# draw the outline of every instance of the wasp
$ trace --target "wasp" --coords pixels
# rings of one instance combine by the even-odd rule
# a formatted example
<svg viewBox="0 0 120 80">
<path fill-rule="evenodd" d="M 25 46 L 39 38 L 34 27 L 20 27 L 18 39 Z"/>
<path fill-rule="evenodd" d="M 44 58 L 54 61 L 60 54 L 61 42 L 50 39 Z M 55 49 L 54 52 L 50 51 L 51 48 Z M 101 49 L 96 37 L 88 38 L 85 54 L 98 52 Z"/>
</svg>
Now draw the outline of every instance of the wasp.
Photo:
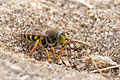
<svg viewBox="0 0 120 80">
<path fill-rule="evenodd" d="M 26 39 L 33 41 L 36 41 L 34 46 L 30 53 L 29 52 L 28 56 L 31 56 L 33 52 L 37 47 L 39 43 L 43 45 L 46 49 L 46 53 L 48 58 L 49 63 L 50 61 L 50 55 L 48 49 L 48 47 L 51 47 L 52 49 L 53 54 L 52 52 L 54 59 L 57 59 L 57 56 L 55 54 L 54 47 L 55 47 L 60 44 L 61 45 L 62 45 L 66 44 L 69 40 L 67 37 L 67 33 L 63 31 L 64 32 L 60 32 L 54 29 L 49 29 L 45 31 L 43 29 L 39 28 L 34 28 L 26 27 L 28 28 L 24 28 L 21 32 L 21 36 L 25 38 Z M 62 48 L 62 50 L 63 52 L 64 48 Z"/>
</svg>

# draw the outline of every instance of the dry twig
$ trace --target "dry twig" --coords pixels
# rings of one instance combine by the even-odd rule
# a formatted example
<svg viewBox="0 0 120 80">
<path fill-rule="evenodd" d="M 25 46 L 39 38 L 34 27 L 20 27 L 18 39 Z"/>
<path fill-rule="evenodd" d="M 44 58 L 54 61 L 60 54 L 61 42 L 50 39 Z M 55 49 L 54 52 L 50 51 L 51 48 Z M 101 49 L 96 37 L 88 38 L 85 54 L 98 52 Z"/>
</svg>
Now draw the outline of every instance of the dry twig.
<svg viewBox="0 0 120 80">
<path fill-rule="evenodd" d="M 112 53 L 110 55 L 111 58 L 120 48 L 120 46 L 118 46 L 118 48 L 117 46 L 113 52 L 112 50 Z"/>
<path fill-rule="evenodd" d="M 94 6 L 89 4 L 84 0 L 74 0 L 88 7 L 89 8 L 93 8 Z"/>
<path fill-rule="evenodd" d="M 101 75 L 102 73 L 102 71 L 97 67 L 96 63 L 92 58 L 92 61 L 95 67 L 98 71 Z"/>
<path fill-rule="evenodd" d="M 115 68 L 120 67 L 120 65 L 115 65 L 117 66 L 112 66 L 105 68 L 101 68 L 103 69 L 96 70 L 91 71 L 91 73 L 94 73 L 99 71 L 100 70 L 100 71 L 105 71 L 106 70 Z"/>
</svg>

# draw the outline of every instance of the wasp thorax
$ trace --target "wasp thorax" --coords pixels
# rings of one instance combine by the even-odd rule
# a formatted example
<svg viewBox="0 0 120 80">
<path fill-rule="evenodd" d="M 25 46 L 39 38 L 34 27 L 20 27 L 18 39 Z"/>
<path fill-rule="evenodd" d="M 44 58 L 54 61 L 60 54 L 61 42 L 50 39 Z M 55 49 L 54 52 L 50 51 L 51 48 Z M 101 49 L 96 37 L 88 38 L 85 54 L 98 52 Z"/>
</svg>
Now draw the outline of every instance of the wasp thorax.
<svg viewBox="0 0 120 80">
<path fill-rule="evenodd" d="M 47 36 L 48 34 L 47 39 L 48 43 L 52 43 L 56 42 L 56 37 L 58 34 L 58 32 L 54 30 L 48 30 L 47 32 L 46 30 Z"/>
</svg>

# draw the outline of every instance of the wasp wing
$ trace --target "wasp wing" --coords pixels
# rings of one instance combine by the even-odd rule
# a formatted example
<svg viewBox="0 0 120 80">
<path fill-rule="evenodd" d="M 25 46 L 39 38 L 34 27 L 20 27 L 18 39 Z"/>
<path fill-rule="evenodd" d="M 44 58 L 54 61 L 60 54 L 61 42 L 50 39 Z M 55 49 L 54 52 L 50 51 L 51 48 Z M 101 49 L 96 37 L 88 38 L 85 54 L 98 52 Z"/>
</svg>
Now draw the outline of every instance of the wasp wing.
<svg viewBox="0 0 120 80">
<path fill-rule="evenodd" d="M 30 27 L 26 28 L 21 32 L 21 35 L 32 35 L 37 36 L 46 37 L 49 36 L 45 33 L 43 28 L 33 28 L 35 27 L 29 28 Z"/>
<path fill-rule="evenodd" d="M 42 32 L 35 31 L 31 33 L 27 33 L 26 35 L 32 35 L 36 36 L 47 37 L 48 35 L 46 33 Z"/>
</svg>

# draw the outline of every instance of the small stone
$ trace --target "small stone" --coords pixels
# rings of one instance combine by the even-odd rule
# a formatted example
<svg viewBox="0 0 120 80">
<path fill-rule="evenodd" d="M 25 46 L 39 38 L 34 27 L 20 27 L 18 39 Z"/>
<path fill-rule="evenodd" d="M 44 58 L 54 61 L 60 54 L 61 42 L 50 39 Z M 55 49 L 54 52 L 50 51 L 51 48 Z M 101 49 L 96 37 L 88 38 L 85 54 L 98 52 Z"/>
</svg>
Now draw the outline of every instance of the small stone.
<svg viewBox="0 0 120 80">
<path fill-rule="evenodd" d="M 91 17 L 94 17 L 94 13 L 90 13 L 89 16 L 89 17 L 93 18 Z"/>
<path fill-rule="evenodd" d="M 29 75 L 25 75 L 20 79 L 23 80 L 29 80 L 30 78 L 30 76 Z"/>
<path fill-rule="evenodd" d="M 16 73 L 20 73 L 22 70 L 19 66 L 15 65 L 10 65 L 10 69 L 14 71 Z"/>
<path fill-rule="evenodd" d="M 58 62 L 59 66 L 60 65 L 62 64 L 62 60 L 59 59 Z"/>
<path fill-rule="evenodd" d="M 35 2 L 31 2 L 30 4 L 32 7 L 36 7 L 37 5 Z"/>
<path fill-rule="evenodd" d="M 88 48 L 87 53 L 90 54 L 91 50 L 89 49 Z"/>
<path fill-rule="evenodd" d="M 76 43 L 76 47 L 79 48 L 80 46 L 80 44 L 78 43 Z"/>
<path fill-rule="evenodd" d="M 74 45 L 72 44 L 69 45 L 71 46 L 69 47 L 74 48 Z"/>
</svg>

